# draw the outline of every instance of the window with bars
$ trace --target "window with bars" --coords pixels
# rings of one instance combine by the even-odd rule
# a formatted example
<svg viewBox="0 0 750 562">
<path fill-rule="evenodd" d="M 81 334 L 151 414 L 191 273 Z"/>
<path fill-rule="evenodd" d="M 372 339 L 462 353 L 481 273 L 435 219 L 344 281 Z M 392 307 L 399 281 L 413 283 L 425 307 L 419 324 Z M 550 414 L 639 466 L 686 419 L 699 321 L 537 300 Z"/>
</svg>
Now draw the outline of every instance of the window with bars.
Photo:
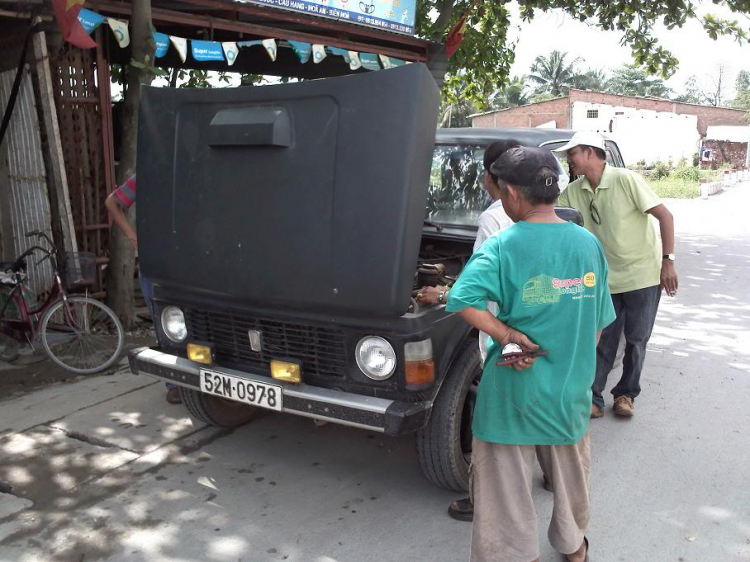
<svg viewBox="0 0 750 562">
<path fill-rule="evenodd" d="M 591 119 L 595 119 L 599 117 L 598 110 L 596 109 L 592 110 L 587 110 L 587 118 Z"/>
</svg>

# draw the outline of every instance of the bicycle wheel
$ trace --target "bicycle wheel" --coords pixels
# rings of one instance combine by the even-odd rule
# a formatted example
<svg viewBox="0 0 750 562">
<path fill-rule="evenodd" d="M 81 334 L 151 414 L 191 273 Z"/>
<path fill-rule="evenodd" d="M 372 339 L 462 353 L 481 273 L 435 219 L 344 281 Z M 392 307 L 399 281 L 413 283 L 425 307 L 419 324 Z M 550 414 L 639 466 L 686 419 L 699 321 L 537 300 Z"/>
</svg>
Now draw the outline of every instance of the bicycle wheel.
<svg viewBox="0 0 750 562">
<path fill-rule="evenodd" d="M 92 374 L 103 370 L 112 365 L 118 358 L 124 343 L 124 333 L 121 323 L 112 310 L 102 303 L 92 298 L 80 296 L 73 296 L 67 298 L 67 303 L 62 300 L 57 301 L 45 312 L 40 325 L 40 338 L 45 351 L 56 364 L 70 371 L 80 374 Z"/>
</svg>

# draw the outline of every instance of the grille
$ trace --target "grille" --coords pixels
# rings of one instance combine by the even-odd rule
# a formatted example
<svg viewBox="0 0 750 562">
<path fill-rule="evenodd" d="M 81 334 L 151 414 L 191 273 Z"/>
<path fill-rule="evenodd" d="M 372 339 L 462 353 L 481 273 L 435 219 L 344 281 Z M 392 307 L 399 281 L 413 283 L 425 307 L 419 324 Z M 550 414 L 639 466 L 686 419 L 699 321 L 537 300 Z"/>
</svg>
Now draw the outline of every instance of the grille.
<svg viewBox="0 0 750 562">
<path fill-rule="evenodd" d="M 188 329 L 193 339 L 214 344 L 217 361 L 225 363 L 250 366 L 269 372 L 271 359 L 295 359 L 301 361 L 303 374 L 330 378 L 344 378 L 346 374 L 346 349 L 344 332 L 338 329 L 324 328 L 311 325 L 280 321 L 276 319 L 241 316 L 225 313 L 192 309 L 186 309 L 185 313 Z M 256 352 L 251 349 L 248 334 L 249 330 L 261 331 L 262 351 Z"/>
</svg>

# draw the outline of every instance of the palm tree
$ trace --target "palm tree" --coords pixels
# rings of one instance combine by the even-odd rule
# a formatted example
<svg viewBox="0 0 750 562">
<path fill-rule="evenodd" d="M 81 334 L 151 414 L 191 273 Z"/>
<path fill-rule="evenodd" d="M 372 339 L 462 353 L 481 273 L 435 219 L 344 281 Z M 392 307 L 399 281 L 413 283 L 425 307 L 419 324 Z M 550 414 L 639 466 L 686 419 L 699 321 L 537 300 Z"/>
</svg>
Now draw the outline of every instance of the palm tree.
<svg viewBox="0 0 750 562">
<path fill-rule="evenodd" d="M 527 76 L 513 76 L 504 88 L 496 91 L 491 95 L 490 104 L 493 109 L 503 109 L 528 104 L 530 100 L 527 88 Z"/>
<path fill-rule="evenodd" d="M 570 88 L 574 86 L 579 78 L 579 74 L 576 66 L 581 62 L 581 58 L 574 59 L 570 64 L 566 64 L 566 59 L 569 53 L 557 51 L 552 51 L 548 58 L 541 55 L 537 57 L 531 67 L 531 73 L 528 78 L 537 84 L 536 93 L 547 93 L 555 97 L 567 94 Z"/>
<path fill-rule="evenodd" d="M 607 84 L 609 79 L 604 69 L 590 69 L 576 77 L 573 87 L 598 92 L 603 92 L 607 91 Z"/>
</svg>

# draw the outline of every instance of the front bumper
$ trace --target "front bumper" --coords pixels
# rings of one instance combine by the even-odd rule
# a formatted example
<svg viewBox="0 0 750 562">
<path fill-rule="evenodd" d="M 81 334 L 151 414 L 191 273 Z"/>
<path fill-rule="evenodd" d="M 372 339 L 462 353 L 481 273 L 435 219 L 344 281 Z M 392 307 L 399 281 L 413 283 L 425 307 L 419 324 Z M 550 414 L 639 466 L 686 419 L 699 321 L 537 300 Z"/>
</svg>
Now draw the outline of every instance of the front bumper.
<svg viewBox="0 0 750 562">
<path fill-rule="evenodd" d="M 410 403 L 372 397 L 302 384 L 293 384 L 272 380 L 283 388 L 283 412 L 394 435 L 411 433 L 421 428 L 427 421 L 432 404 L 428 402 Z M 129 351 L 129 364 L 133 374 L 146 374 L 177 385 L 200 391 L 200 371 L 203 367 L 189 360 L 151 348 L 139 348 Z M 222 367 L 205 366 L 207 368 L 252 381 L 269 383 L 269 377 Z"/>
</svg>

